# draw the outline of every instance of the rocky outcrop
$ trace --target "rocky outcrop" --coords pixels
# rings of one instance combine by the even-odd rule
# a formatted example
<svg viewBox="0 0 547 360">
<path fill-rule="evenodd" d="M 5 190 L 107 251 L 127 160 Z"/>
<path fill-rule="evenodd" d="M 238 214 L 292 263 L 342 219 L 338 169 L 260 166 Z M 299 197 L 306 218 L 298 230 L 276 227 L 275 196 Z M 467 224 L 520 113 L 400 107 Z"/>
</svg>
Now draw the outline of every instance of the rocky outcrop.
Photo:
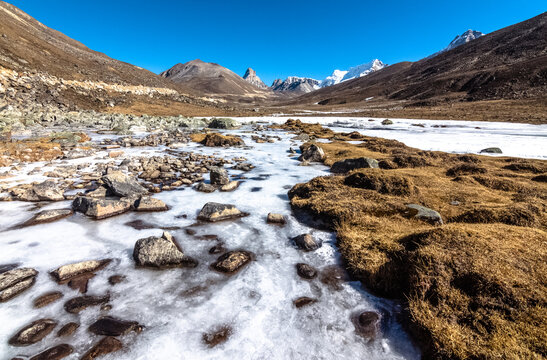
<svg viewBox="0 0 547 360">
<path fill-rule="evenodd" d="M 14 194 L 17 200 L 24 201 L 61 201 L 65 200 L 64 193 L 60 186 L 52 180 L 47 180 L 41 183 L 33 185 L 31 188 L 23 190 Z"/>
<path fill-rule="evenodd" d="M 218 271 L 224 273 L 232 274 L 238 271 L 244 266 L 248 264 L 252 260 L 253 256 L 252 252 L 244 251 L 232 251 L 220 256 L 215 263 L 211 265 L 213 269 Z"/>
<path fill-rule="evenodd" d="M 322 162 L 325 160 L 326 156 L 322 148 L 314 144 L 310 144 L 312 145 L 302 148 L 302 154 L 299 158 L 300 161 L 317 162 Z"/>
<path fill-rule="evenodd" d="M 0 302 L 4 302 L 18 295 L 33 285 L 35 281 L 35 278 L 38 273 L 37 271 L 31 268 L 20 268 L 16 269 L 10 270 L 0 274 Z"/>
<path fill-rule="evenodd" d="M 31 345 L 40 341 L 50 333 L 51 333 L 56 326 L 57 322 L 51 319 L 39 319 L 25 326 L 9 339 L 9 344 L 15 346 L 26 346 Z"/>
<path fill-rule="evenodd" d="M 97 219 L 97 220 L 106 218 L 121 214 L 130 210 L 131 206 L 131 202 L 123 199 L 117 200 L 110 200 L 97 198 L 83 197 L 78 197 L 73 201 L 72 206 L 75 211 L 83 213 L 88 216 Z"/>
<path fill-rule="evenodd" d="M 236 129 L 240 127 L 241 127 L 241 125 L 237 120 L 229 118 L 213 118 L 207 127 L 213 129 Z"/>
<path fill-rule="evenodd" d="M 361 157 L 363 158 L 347 159 L 335 162 L 331 167 L 331 172 L 336 173 L 345 173 L 355 169 L 368 168 L 379 168 L 378 162 L 376 159 Z"/>
<path fill-rule="evenodd" d="M 210 170 L 210 180 L 212 185 L 225 185 L 229 183 L 230 179 L 228 173 L 225 168 L 219 167 L 212 167 Z"/>
<path fill-rule="evenodd" d="M 136 242 L 133 253 L 133 258 L 138 266 L 157 268 L 178 267 L 191 267 L 197 264 L 194 260 L 186 256 L 179 247 L 170 233 L 164 232 L 162 237 L 151 237 L 140 239 Z"/>
<path fill-rule="evenodd" d="M 245 73 L 243 77 L 243 79 L 257 87 L 261 89 L 268 89 L 267 85 L 263 83 L 261 79 L 257 76 L 256 72 L 251 68 L 248 68 Z"/>
<path fill-rule="evenodd" d="M 229 220 L 247 216 L 249 213 L 242 212 L 233 205 L 229 204 L 222 204 L 213 202 L 209 202 L 202 208 L 198 216 L 198 220 L 213 222 L 225 220 Z"/>
<path fill-rule="evenodd" d="M 113 171 L 102 177 L 102 180 L 109 191 L 113 194 L 120 197 L 133 197 L 146 194 L 149 192 L 137 182 L 137 180 L 125 174 L 120 171 Z"/>
</svg>

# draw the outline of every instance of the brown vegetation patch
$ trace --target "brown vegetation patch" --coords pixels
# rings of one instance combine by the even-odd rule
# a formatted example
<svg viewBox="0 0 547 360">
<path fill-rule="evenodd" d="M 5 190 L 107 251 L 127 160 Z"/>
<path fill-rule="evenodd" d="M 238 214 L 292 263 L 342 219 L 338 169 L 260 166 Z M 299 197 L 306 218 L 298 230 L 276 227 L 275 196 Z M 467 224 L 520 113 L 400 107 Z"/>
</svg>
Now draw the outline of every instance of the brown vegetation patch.
<svg viewBox="0 0 547 360">
<path fill-rule="evenodd" d="M 9 166 L 14 161 L 26 162 L 47 161 L 59 158 L 63 155 L 60 144 L 58 143 L 49 141 L 49 139 L 41 138 L 43 139 L 31 140 L 22 140 L 0 141 L 0 166 Z"/>
<path fill-rule="evenodd" d="M 406 301 L 408 326 L 422 343 L 425 357 L 449 359 L 484 358 L 542 358 L 547 352 L 544 334 L 547 323 L 545 308 L 547 304 L 547 183 L 535 180 L 538 176 L 527 169 L 507 169 L 508 158 L 417 151 L 389 141 L 373 140 L 374 145 L 367 148 L 368 137 L 363 144 L 355 145 L 337 141 L 327 144 L 318 144 L 325 152 L 327 165 L 346 158 L 371 157 L 391 166 L 389 170 L 377 169 L 362 169 L 345 176 L 318 177 L 304 184 L 298 184 L 289 191 L 293 210 L 306 213 L 337 233 L 339 246 L 349 271 L 374 292 Z M 415 218 L 405 218 L 404 212 L 408 203 L 423 205 L 439 212 L 448 225 L 434 226 Z M 392 159 L 401 155 L 419 158 L 428 165 L 418 167 L 400 167 Z M 528 164 L 540 168 L 546 165 L 542 160 L 526 160 Z"/>
</svg>

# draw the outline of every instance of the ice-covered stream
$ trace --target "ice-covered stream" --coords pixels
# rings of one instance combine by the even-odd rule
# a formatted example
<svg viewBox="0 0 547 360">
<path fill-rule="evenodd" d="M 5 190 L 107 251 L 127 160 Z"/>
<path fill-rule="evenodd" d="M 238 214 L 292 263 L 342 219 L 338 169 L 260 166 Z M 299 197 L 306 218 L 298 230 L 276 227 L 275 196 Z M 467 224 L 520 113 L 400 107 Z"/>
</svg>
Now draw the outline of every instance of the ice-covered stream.
<svg viewBox="0 0 547 360">
<path fill-rule="evenodd" d="M 287 193 L 293 185 L 327 173 L 324 165 L 300 166 L 295 156 L 288 153 L 292 135 L 277 131 L 282 140 L 274 143 L 255 144 L 246 131 L 239 132 L 251 149 L 231 148 L 227 149 L 209 148 L 190 143 L 180 151 L 194 151 L 229 158 L 243 156 L 257 168 L 245 174 L 247 178 L 235 192 L 200 193 L 189 187 L 153 195 L 171 207 L 168 211 L 155 213 L 128 213 L 96 222 L 79 214 L 55 222 L 12 230 L 7 229 L 26 220 L 39 211 L 33 203 L 0 202 L 0 265 L 15 263 L 40 271 L 34 286 L 14 299 L 0 305 L 0 359 L 9 359 L 17 355 L 33 355 L 56 344 L 70 343 L 76 351 L 66 359 L 77 359 L 100 338 L 88 332 L 87 327 L 106 312 L 92 306 L 79 314 L 69 314 L 63 310 L 64 301 L 79 295 L 77 291 L 55 283 L 47 273 L 61 265 L 89 259 L 112 258 L 116 260 L 89 282 L 89 295 L 110 293 L 112 309 L 107 314 L 123 319 L 137 321 L 146 327 L 142 333 L 123 336 L 124 350 L 102 358 L 109 359 L 417 359 L 420 354 L 395 318 L 400 310 L 396 304 L 370 295 L 356 282 L 343 282 L 338 290 L 316 279 L 307 281 L 296 276 L 295 263 L 304 262 L 322 270 L 339 263 L 334 234 L 310 228 L 292 218 Z M 161 227 L 178 227 L 172 233 L 186 253 L 199 261 L 197 268 L 160 270 L 137 269 L 132 258 L 133 246 L 138 239 L 162 233 Z M 63 324 L 74 320 L 82 325 L 70 338 L 57 339 L 54 332 L 37 344 L 22 348 L 8 345 L 7 340 L 23 326 L 39 318 L 52 318 Z M 215 234 L 228 250 L 243 249 L 256 253 L 256 259 L 239 273 L 229 276 L 212 271 L 209 266 L 218 256 L 208 252 L 219 240 L 200 240 L 185 233 L 187 227 L 194 229 L 198 235 Z M 251 215 L 239 220 L 196 226 L 197 212 L 209 201 L 233 204 Z M 374 341 L 368 341 L 356 334 L 351 318 L 362 310 L 376 310 L 383 314 L 382 335 Z M 324 242 L 318 251 L 305 253 L 295 248 L 288 239 L 308 231 Z M 210 348 L 202 342 L 202 335 L 224 326 L 233 330 L 226 343 Z M 41 309 L 34 309 L 31 304 L 36 297 L 52 290 L 63 291 L 63 299 Z M 271 211 L 289 216 L 285 227 L 266 224 L 266 216 Z M 317 298 L 317 303 L 298 309 L 291 302 L 302 296 Z M 163 154 L 162 149 L 141 148 L 127 150 L 127 154 Z M 153 229 L 138 230 L 126 224 L 134 219 L 155 225 Z M 116 274 L 126 275 L 127 280 L 113 287 L 107 283 L 108 277 Z M 70 207 L 69 201 L 48 204 L 40 210 Z M 21 175 L 3 181 L 30 180 Z M 93 160 L 88 158 L 72 161 L 81 162 Z M 231 175 L 242 172 L 229 170 Z"/>
</svg>

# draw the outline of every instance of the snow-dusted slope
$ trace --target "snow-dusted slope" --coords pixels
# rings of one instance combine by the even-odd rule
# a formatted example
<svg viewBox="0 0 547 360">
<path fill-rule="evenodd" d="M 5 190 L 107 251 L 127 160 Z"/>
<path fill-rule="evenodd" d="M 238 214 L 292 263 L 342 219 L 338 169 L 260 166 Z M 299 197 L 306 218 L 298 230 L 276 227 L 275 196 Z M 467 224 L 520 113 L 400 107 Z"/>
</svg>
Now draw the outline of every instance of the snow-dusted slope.
<svg viewBox="0 0 547 360">
<path fill-rule="evenodd" d="M 454 39 L 445 49 L 441 50 L 441 52 L 447 51 L 469 42 L 478 38 L 485 35 L 484 33 L 477 31 L 469 29 L 461 35 L 456 36 Z"/>
<path fill-rule="evenodd" d="M 294 76 L 289 76 L 286 80 L 276 79 L 273 83 L 271 87 L 273 91 L 286 91 L 302 93 L 307 93 L 320 88 L 321 81 L 309 78 L 298 77 Z"/>
<path fill-rule="evenodd" d="M 339 83 L 345 81 L 356 78 L 365 76 L 375 71 L 379 70 L 383 68 L 388 65 L 377 59 L 370 61 L 370 62 L 353 67 L 348 70 L 334 70 L 331 76 L 329 76 L 321 82 L 321 87 L 331 86 Z"/>
</svg>

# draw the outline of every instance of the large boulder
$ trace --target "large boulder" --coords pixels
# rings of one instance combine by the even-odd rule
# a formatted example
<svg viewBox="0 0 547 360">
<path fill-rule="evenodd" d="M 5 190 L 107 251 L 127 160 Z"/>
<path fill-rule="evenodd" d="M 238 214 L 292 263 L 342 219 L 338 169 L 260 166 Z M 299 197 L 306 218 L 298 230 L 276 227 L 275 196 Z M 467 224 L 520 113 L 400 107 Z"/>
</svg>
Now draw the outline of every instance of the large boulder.
<svg viewBox="0 0 547 360">
<path fill-rule="evenodd" d="M 242 126 L 240 123 L 234 119 L 228 118 L 213 118 L 209 124 L 208 125 L 209 128 L 214 129 L 236 129 Z"/>
<path fill-rule="evenodd" d="M 57 322 L 51 319 L 39 319 L 27 325 L 21 329 L 14 335 L 9 339 L 8 343 L 13 346 L 27 346 L 35 343 L 40 341 L 50 333 L 51 333 L 56 326 Z"/>
<path fill-rule="evenodd" d="M 217 187 L 213 185 L 202 182 L 200 182 L 195 186 L 195 190 L 198 191 L 206 193 L 211 193 L 215 191 L 216 191 Z"/>
<path fill-rule="evenodd" d="M 54 209 L 50 210 L 46 210 L 42 211 L 37 214 L 32 218 L 24 223 L 23 226 L 29 226 L 47 223 L 59 220 L 69 216 L 73 214 L 73 211 L 70 209 Z"/>
<path fill-rule="evenodd" d="M 195 266 L 196 264 L 194 260 L 186 256 L 179 247 L 170 233 L 164 232 L 162 237 L 151 237 L 140 239 L 136 242 L 133 253 L 133 258 L 138 266 L 158 268 Z"/>
<path fill-rule="evenodd" d="M 32 187 L 25 190 L 14 193 L 16 199 L 23 201 L 61 201 L 65 200 L 63 188 L 53 180 L 47 180 L 41 183 L 33 185 Z"/>
<path fill-rule="evenodd" d="M 315 268 L 308 264 L 303 263 L 299 263 L 296 265 L 297 273 L 301 278 L 306 279 L 314 279 L 317 275 L 317 271 Z"/>
<path fill-rule="evenodd" d="M 433 225 L 443 225 L 443 220 L 440 214 L 436 211 L 426 207 L 420 205 L 414 204 L 409 204 L 405 207 L 407 207 L 406 214 L 407 216 L 428 222 Z"/>
<path fill-rule="evenodd" d="M 131 197 L 135 196 L 144 195 L 149 192 L 137 182 L 137 180 L 125 174 L 120 171 L 113 171 L 102 177 L 102 181 L 111 193 L 117 196 L 124 197 Z"/>
<path fill-rule="evenodd" d="M 370 158 L 362 157 L 361 158 L 347 159 L 335 162 L 331 167 L 331 172 L 336 173 L 345 173 L 355 169 L 366 168 L 379 168 L 378 160 Z"/>
<path fill-rule="evenodd" d="M 96 344 L 87 352 L 83 356 L 80 360 L 93 360 L 102 356 L 108 354 L 121 350 L 123 348 L 123 344 L 117 339 L 115 337 L 107 336 L 102 339 Z"/>
<path fill-rule="evenodd" d="M 291 239 L 295 244 L 297 247 L 305 251 L 313 251 L 321 247 L 323 243 L 319 240 L 314 239 L 312 235 L 308 234 L 301 234 Z"/>
<path fill-rule="evenodd" d="M 212 185 L 225 185 L 229 183 L 230 179 L 228 173 L 225 168 L 219 167 L 211 167 L 210 172 L 210 181 Z"/>
<path fill-rule="evenodd" d="M 281 214 L 273 213 L 268 213 L 267 218 L 267 223 L 273 224 L 284 225 L 285 225 L 287 221 L 285 216 Z"/>
<path fill-rule="evenodd" d="M 81 212 L 90 217 L 97 219 L 103 219 L 124 213 L 130 210 L 131 206 L 131 202 L 124 199 L 116 200 L 82 197 L 76 197 L 72 204 L 73 209 L 78 212 Z"/>
<path fill-rule="evenodd" d="M 236 272 L 246 265 L 252 260 L 253 256 L 252 252 L 244 251 L 231 251 L 224 254 L 219 257 L 216 262 L 212 264 L 212 268 L 220 272 L 231 274 Z"/>
<path fill-rule="evenodd" d="M 169 210 L 167 206 L 162 200 L 154 198 L 147 196 L 142 196 L 137 200 L 135 201 L 134 206 L 135 210 L 139 212 L 149 212 L 164 211 Z"/>
<path fill-rule="evenodd" d="M 31 268 L 19 268 L 10 270 L 0 274 L 0 302 L 4 302 L 18 295 L 33 285 L 35 281 L 35 278 L 38 273 L 37 271 Z"/>
<path fill-rule="evenodd" d="M 209 202 L 204 205 L 199 214 L 198 217 L 199 220 L 213 222 L 238 218 L 243 217 L 248 215 L 248 213 L 242 212 L 233 205 L 229 204 L 222 204 L 213 202 Z"/>
<path fill-rule="evenodd" d="M 498 147 L 489 147 L 491 148 L 486 148 L 481 150 L 480 153 L 497 154 L 502 154 L 502 150 Z"/>
<path fill-rule="evenodd" d="M 299 158 L 300 161 L 317 162 L 322 162 L 325 160 L 326 156 L 322 148 L 314 144 L 312 144 L 306 147 L 301 147 L 302 151 L 302 155 Z"/>
</svg>

